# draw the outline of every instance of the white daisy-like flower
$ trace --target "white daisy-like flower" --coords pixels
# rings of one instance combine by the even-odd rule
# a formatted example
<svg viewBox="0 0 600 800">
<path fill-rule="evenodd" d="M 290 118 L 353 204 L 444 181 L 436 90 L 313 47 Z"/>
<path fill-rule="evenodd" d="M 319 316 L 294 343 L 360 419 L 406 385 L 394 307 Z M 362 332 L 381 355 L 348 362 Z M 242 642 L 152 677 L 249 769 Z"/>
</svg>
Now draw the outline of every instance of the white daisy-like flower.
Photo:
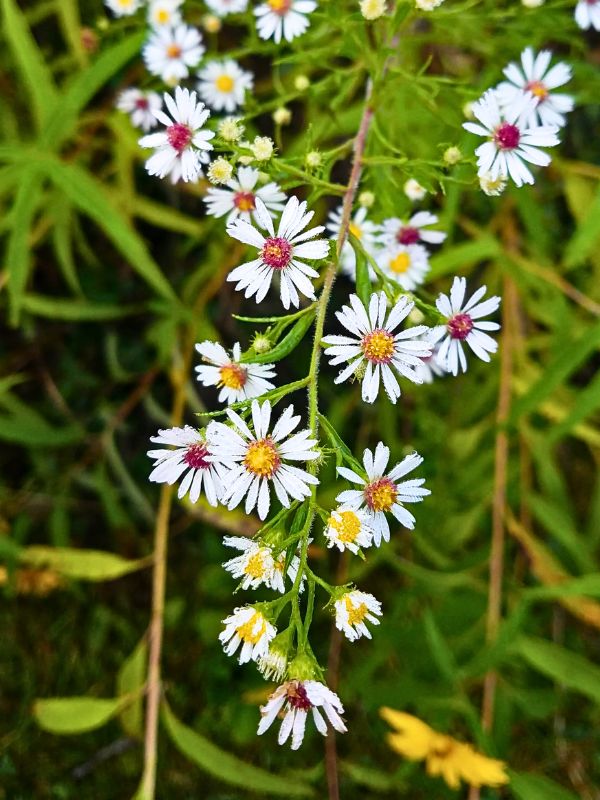
<svg viewBox="0 0 600 800">
<path fill-rule="evenodd" d="M 283 652 L 274 649 L 272 645 L 266 655 L 262 656 L 257 663 L 257 668 L 266 680 L 270 680 L 280 682 L 283 678 L 286 672 L 288 664 L 287 652 Z"/>
<path fill-rule="evenodd" d="M 196 102 L 196 93 L 177 87 L 175 91 L 175 99 L 165 92 L 164 98 L 170 117 L 160 109 L 154 113 L 157 118 L 166 128 L 163 132 L 153 133 L 141 138 L 139 142 L 140 146 L 146 148 L 155 148 L 155 153 L 146 161 L 146 169 L 150 175 L 155 175 L 161 178 L 170 175 L 173 184 L 181 178 L 185 181 L 197 181 L 202 172 L 201 164 L 208 161 L 207 151 L 213 150 L 209 140 L 215 136 L 214 132 L 201 128 L 211 114 L 202 104 Z"/>
<path fill-rule="evenodd" d="M 286 197 L 277 183 L 271 182 L 259 188 L 256 187 L 260 175 L 259 171 L 251 167 L 238 167 L 236 178 L 227 181 L 227 188 L 209 188 L 204 200 L 209 215 L 219 218 L 227 215 L 227 224 L 239 218 L 249 223 L 253 220 L 260 224 L 255 215 L 257 197 L 262 201 L 270 214 L 274 217 L 276 212 L 283 209 Z"/>
<path fill-rule="evenodd" d="M 485 137 L 489 140 L 475 149 L 479 175 L 490 171 L 492 178 L 509 175 L 517 186 L 534 183 L 533 176 L 524 162 L 529 162 L 539 166 L 548 166 L 552 157 L 538 148 L 558 145 L 557 126 L 528 126 L 523 120 L 529 119 L 538 102 L 531 93 L 523 93 L 512 105 L 501 110 L 498 97 L 494 90 L 488 90 L 479 101 L 473 104 L 473 113 L 481 124 L 468 122 L 462 124 L 465 129 L 477 135 Z"/>
<path fill-rule="evenodd" d="M 231 468 L 224 479 L 224 491 L 221 501 L 231 509 L 237 507 L 246 496 L 245 510 L 248 515 L 256 505 L 261 520 L 266 517 L 270 504 L 270 484 L 274 489 L 277 497 L 283 506 L 290 507 L 290 497 L 300 501 L 310 495 L 309 484 L 315 485 L 319 483 L 316 477 L 286 461 L 311 461 L 319 456 L 319 451 L 313 449 L 317 442 L 307 428 L 288 438 L 290 433 L 299 425 L 300 416 L 294 416 L 293 406 L 287 406 L 270 433 L 271 405 L 267 399 L 261 406 L 255 399 L 251 408 L 254 433 L 238 414 L 228 408 L 227 415 L 233 424 L 233 428 L 219 422 L 213 422 L 209 425 L 208 434 L 214 443 L 214 454 Z"/>
<path fill-rule="evenodd" d="M 336 628 L 341 631 L 350 641 L 354 641 L 364 636 L 371 639 L 371 634 L 366 624 L 366 620 L 374 625 L 380 625 L 378 617 L 382 615 L 381 604 L 372 594 L 356 590 L 351 590 L 335 601 L 335 620 Z"/>
<path fill-rule="evenodd" d="M 153 443 L 175 447 L 175 449 L 160 449 L 148 451 L 147 455 L 154 460 L 154 468 L 149 477 L 150 481 L 172 485 L 185 473 L 178 490 L 178 496 L 181 500 L 189 491 L 190 502 L 197 503 L 203 485 L 205 495 L 210 505 L 217 506 L 223 489 L 222 476 L 226 472 L 218 458 L 214 457 L 210 435 L 203 437 L 199 431 L 188 425 L 182 428 L 176 427 L 159 431 L 158 435 L 150 439 Z"/>
<path fill-rule="evenodd" d="M 205 386 L 215 386 L 221 389 L 218 398 L 219 402 L 225 402 L 229 404 L 256 397 L 274 388 L 274 384 L 266 379 L 275 377 L 276 373 L 273 364 L 261 364 L 241 363 L 241 348 L 239 343 L 234 344 L 231 357 L 223 346 L 215 342 L 205 341 L 196 345 L 196 350 L 207 364 L 196 366 L 197 379 Z"/>
<path fill-rule="evenodd" d="M 357 509 L 341 506 L 331 512 L 324 533 L 329 548 L 336 546 L 341 551 L 348 550 L 354 554 L 358 553 L 359 549 L 368 547 L 372 544 L 373 530 L 368 521 L 367 512 L 363 509 Z"/>
<path fill-rule="evenodd" d="M 116 107 L 121 111 L 130 115 L 131 122 L 136 127 L 140 128 L 144 131 L 148 131 L 157 125 L 157 120 L 154 112 L 162 109 L 162 99 L 158 93 L 151 91 L 143 91 L 137 88 L 130 88 L 121 92 L 117 98 Z"/>
<path fill-rule="evenodd" d="M 244 104 L 246 90 L 252 89 L 253 83 L 253 75 L 249 71 L 243 70 L 237 62 L 231 59 L 226 59 L 222 61 L 217 60 L 208 62 L 198 74 L 199 81 L 197 87 L 200 96 L 206 103 L 210 107 L 216 111 L 232 112 Z"/>
<path fill-rule="evenodd" d="M 317 3 L 312 0 L 268 0 L 256 8 L 254 13 L 257 18 L 257 29 L 260 38 L 265 39 L 273 38 L 278 45 L 282 38 L 289 42 L 306 31 L 309 25 L 308 15 L 316 9 Z"/>
<path fill-rule="evenodd" d="M 378 253 L 377 261 L 382 271 L 396 282 L 406 291 L 412 291 L 424 282 L 426 276 L 430 269 L 429 256 L 428 251 L 422 245 L 416 244 L 405 245 L 401 244 L 392 244 Z"/>
<path fill-rule="evenodd" d="M 571 67 L 561 61 L 549 69 L 552 53 L 546 50 L 540 51 L 536 57 L 532 47 L 528 47 L 521 53 L 521 65 L 510 63 L 503 71 L 508 80 L 499 84 L 496 89 L 501 107 L 509 107 L 521 98 L 522 92 L 531 92 L 538 104 L 531 108 L 530 115 L 522 120 L 529 128 L 538 125 L 555 125 L 561 127 L 566 124 L 565 114 L 573 110 L 575 100 L 571 95 L 560 93 L 553 93 L 553 90 L 567 83 L 572 77 Z"/>
<path fill-rule="evenodd" d="M 332 366 L 349 362 L 334 380 L 336 384 L 346 381 L 361 367 L 366 365 L 362 386 L 362 400 L 372 404 L 378 396 L 381 378 L 390 400 L 395 404 L 401 393 L 400 386 L 393 372 L 392 367 L 401 375 L 416 383 L 421 383 L 416 370 L 422 359 L 430 355 L 432 346 L 418 338 L 428 330 L 427 326 L 420 325 L 397 333 L 393 333 L 413 308 L 415 304 L 403 295 L 391 310 L 386 320 L 387 304 L 384 292 L 371 294 L 368 311 L 356 295 L 349 295 L 350 306 L 343 306 L 342 311 L 335 314 L 338 320 L 354 337 L 331 335 L 323 337 L 322 342 L 329 346 L 326 352 Z"/>
<path fill-rule="evenodd" d="M 498 196 L 502 195 L 507 185 L 507 180 L 506 176 L 500 175 L 493 177 L 489 171 L 485 171 L 478 176 L 480 187 L 487 196 Z"/>
<path fill-rule="evenodd" d="M 362 488 L 342 491 L 335 500 L 355 509 L 365 509 L 369 523 L 373 529 L 375 546 L 380 546 L 382 539 L 388 543 L 390 536 L 390 529 L 385 513 L 390 512 L 401 525 L 412 530 L 415 524 L 415 517 L 404 507 L 403 502 L 420 502 L 431 492 L 423 487 L 424 479 L 413 479 L 400 482 L 397 481 L 423 463 L 423 459 L 416 451 L 406 457 L 385 475 L 390 455 L 390 449 L 379 441 L 374 454 L 367 447 L 363 454 L 363 463 L 366 474 L 366 479 L 346 467 L 337 467 L 338 473 L 353 483 L 359 484 Z"/>
<path fill-rule="evenodd" d="M 446 232 L 435 230 L 429 230 L 430 226 L 438 223 L 438 217 L 427 211 L 416 212 L 407 222 L 396 217 L 386 219 L 381 225 L 379 240 L 384 246 L 399 244 L 406 246 L 424 243 L 431 244 L 440 244 L 446 239 Z"/>
<path fill-rule="evenodd" d="M 459 370 L 459 364 L 464 373 L 467 369 L 467 363 L 462 344 L 463 340 L 478 358 L 486 362 L 490 361 L 490 353 L 495 353 L 497 349 L 497 342 L 484 332 L 499 330 L 500 326 L 498 323 L 481 320 L 481 318 L 495 312 L 499 308 L 501 297 L 494 296 L 480 303 L 486 292 L 487 286 L 480 287 L 465 303 L 466 279 L 457 276 L 454 279 L 449 296 L 441 293 L 436 301 L 437 310 L 446 318 L 446 324 L 432 328 L 432 337 L 438 340 L 442 339 L 437 358 L 442 367 L 456 376 Z"/>
<path fill-rule="evenodd" d="M 417 202 L 425 198 L 427 191 L 416 179 L 411 178 L 406 181 L 403 187 L 403 190 L 408 199 L 413 202 Z"/>
<path fill-rule="evenodd" d="M 142 6 L 142 0 L 104 0 L 106 5 L 116 17 L 132 15 Z"/>
<path fill-rule="evenodd" d="M 206 4 L 213 13 L 220 17 L 224 17 L 229 14 L 245 12 L 248 4 L 248 0 L 205 0 Z"/>
<path fill-rule="evenodd" d="M 365 207 L 360 207 L 353 216 L 349 224 L 348 229 L 361 243 L 367 252 L 374 256 L 377 248 L 376 239 L 377 225 L 366 218 L 369 210 Z M 355 252 L 349 241 L 345 241 L 341 253 L 340 263 L 344 274 L 348 275 L 352 280 L 356 281 L 356 259 Z M 343 206 L 341 205 L 329 213 L 326 226 L 331 234 L 330 238 L 335 241 L 339 237 L 343 215 Z M 377 278 L 373 270 L 369 265 L 369 274 L 373 282 Z"/>
<path fill-rule="evenodd" d="M 236 579 L 242 579 L 242 587 L 245 591 L 250 588 L 255 589 L 262 584 L 283 594 L 285 590 L 284 571 L 287 552 L 283 551 L 275 557 L 273 548 L 264 542 L 243 537 L 226 537 L 222 540 L 225 545 L 241 551 L 241 555 L 234 557 L 223 564 L 224 568 Z M 300 562 L 298 556 L 293 556 L 288 567 L 287 576 L 292 583 L 295 581 Z"/>
<path fill-rule="evenodd" d="M 587 30 L 591 27 L 600 32 L 600 0 L 579 0 L 575 10 L 575 21 L 580 28 Z"/>
<path fill-rule="evenodd" d="M 321 225 L 305 230 L 315 213 L 306 211 L 306 201 L 300 203 L 296 196 L 289 197 L 280 219 L 276 234 L 271 217 L 263 201 L 256 195 L 254 219 L 269 235 L 265 236 L 245 220 L 237 219 L 228 225 L 227 231 L 230 236 L 258 249 L 259 257 L 236 268 L 228 276 L 227 281 L 237 281 L 236 290 L 243 290 L 246 298 L 254 295 L 257 303 L 262 301 L 270 288 L 274 273 L 280 276 L 280 294 L 283 306 L 287 310 L 291 305 L 299 307 L 298 291 L 311 300 L 315 299 L 314 288 L 309 278 L 317 278 L 319 273 L 300 259 L 321 260 L 329 253 L 329 243 L 324 239 L 314 239 L 325 229 Z"/>
<path fill-rule="evenodd" d="M 148 7 L 148 21 L 151 26 L 156 28 L 179 25 L 182 21 L 180 10 L 183 0 L 151 0 Z"/>
<path fill-rule="evenodd" d="M 277 634 L 276 628 L 272 625 L 259 608 L 252 606 L 245 606 L 234 609 L 233 614 L 224 619 L 225 630 L 220 633 L 219 638 L 227 655 L 232 656 L 242 645 L 238 661 L 240 665 L 252 660 L 257 661 L 268 652 L 270 642 Z"/>
<path fill-rule="evenodd" d="M 423 11 L 430 12 L 442 4 L 443 0 L 415 0 L 415 4 L 417 8 Z"/>
<path fill-rule="evenodd" d="M 196 67 L 205 51 L 200 32 L 195 28 L 180 23 L 174 27 L 162 26 L 154 30 L 144 47 L 142 53 L 146 66 L 150 73 L 161 77 L 164 82 L 171 85 L 176 84 L 189 75 L 190 68 Z"/>
<path fill-rule="evenodd" d="M 321 713 L 322 710 L 334 729 L 341 733 L 345 733 L 347 729 L 340 715 L 345 712 L 338 696 L 322 683 L 312 680 L 291 680 L 278 687 L 269 697 L 265 706 L 260 707 L 262 716 L 256 733 L 261 736 L 283 711 L 284 715 L 278 735 L 278 744 L 283 745 L 292 736 L 291 750 L 296 750 L 301 746 L 304 736 L 306 720 L 310 710 L 316 727 L 323 736 L 327 736 L 327 724 Z"/>
</svg>

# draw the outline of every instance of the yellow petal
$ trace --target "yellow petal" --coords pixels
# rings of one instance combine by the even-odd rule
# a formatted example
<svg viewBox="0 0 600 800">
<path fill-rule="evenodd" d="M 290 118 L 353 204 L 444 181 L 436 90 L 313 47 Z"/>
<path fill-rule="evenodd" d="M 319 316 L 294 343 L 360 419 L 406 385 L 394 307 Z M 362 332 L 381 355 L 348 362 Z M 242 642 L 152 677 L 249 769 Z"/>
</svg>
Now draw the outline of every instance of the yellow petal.
<svg viewBox="0 0 600 800">
<path fill-rule="evenodd" d="M 473 786 L 479 787 L 484 785 L 495 787 L 507 784 L 509 782 L 509 778 L 505 771 L 506 767 L 504 762 L 496 759 L 490 758 L 476 751 L 468 745 L 463 745 L 463 754 L 460 761 L 460 769 L 463 780 Z"/>
<path fill-rule="evenodd" d="M 419 719 L 411 715 L 385 707 L 380 709 L 381 717 L 392 726 L 398 732 L 388 735 L 387 739 L 390 747 L 402 755 L 412 760 L 419 760 L 425 758 L 428 754 L 434 733 L 431 728 Z"/>
</svg>

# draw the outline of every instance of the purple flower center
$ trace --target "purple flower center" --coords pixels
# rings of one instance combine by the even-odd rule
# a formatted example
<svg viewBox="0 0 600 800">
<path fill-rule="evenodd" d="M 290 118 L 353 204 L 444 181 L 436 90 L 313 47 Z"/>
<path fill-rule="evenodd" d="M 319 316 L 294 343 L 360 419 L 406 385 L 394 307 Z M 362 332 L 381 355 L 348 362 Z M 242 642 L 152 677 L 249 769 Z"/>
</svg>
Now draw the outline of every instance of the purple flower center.
<svg viewBox="0 0 600 800">
<path fill-rule="evenodd" d="M 176 123 L 167 128 L 167 136 L 169 143 L 178 153 L 182 153 L 190 143 L 192 139 L 192 131 L 188 126 L 180 123 Z"/>
<path fill-rule="evenodd" d="M 466 339 L 474 326 L 473 320 L 471 318 L 468 314 L 460 313 L 448 320 L 447 325 L 447 330 L 452 338 L 462 340 Z"/>
<path fill-rule="evenodd" d="M 204 444 L 199 443 L 189 446 L 183 460 L 191 467 L 195 469 L 207 469 L 210 465 L 211 462 L 207 461 L 208 449 Z"/>
<path fill-rule="evenodd" d="M 510 150 L 515 149 L 519 145 L 521 134 L 519 128 L 515 125 L 507 123 L 502 123 L 496 130 L 494 134 L 494 140 L 500 149 L 505 150 Z"/>
<path fill-rule="evenodd" d="M 287 239 L 280 237 L 271 237 L 266 239 L 265 243 L 262 250 L 262 259 L 265 264 L 276 270 L 280 270 L 286 267 L 290 263 L 292 254 L 292 247 Z"/>
<path fill-rule="evenodd" d="M 148 109 L 149 104 L 148 99 L 144 97 L 139 97 L 135 102 L 135 106 L 137 109 L 144 110 Z"/>
<path fill-rule="evenodd" d="M 398 232 L 396 238 L 399 243 L 403 245 L 409 245 L 418 243 L 421 238 L 419 229 L 408 226 L 403 226 Z"/>
<path fill-rule="evenodd" d="M 308 697 L 305 689 L 302 683 L 293 681 L 288 687 L 287 694 L 287 698 L 290 705 L 295 709 L 308 710 L 312 708 L 312 704 Z"/>
</svg>

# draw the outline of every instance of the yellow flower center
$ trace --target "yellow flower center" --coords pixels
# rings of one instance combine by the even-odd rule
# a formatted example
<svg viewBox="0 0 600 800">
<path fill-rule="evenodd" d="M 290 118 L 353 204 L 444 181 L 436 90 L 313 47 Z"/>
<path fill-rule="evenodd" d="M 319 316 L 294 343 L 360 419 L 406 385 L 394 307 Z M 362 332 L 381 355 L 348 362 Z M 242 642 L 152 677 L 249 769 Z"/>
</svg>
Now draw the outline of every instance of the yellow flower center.
<svg viewBox="0 0 600 800">
<path fill-rule="evenodd" d="M 233 78 L 226 74 L 221 74 L 215 81 L 215 85 L 218 91 L 225 93 L 229 93 L 233 90 L 234 86 L 234 82 Z"/>
<path fill-rule="evenodd" d="M 362 230 L 359 225 L 353 222 L 352 221 L 349 225 L 349 231 L 353 236 L 359 240 L 362 238 Z"/>
<path fill-rule="evenodd" d="M 262 578 L 264 574 L 263 551 L 260 550 L 251 556 L 245 566 L 244 571 L 246 574 L 253 578 Z"/>
<path fill-rule="evenodd" d="M 368 484 L 364 491 L 365 499 L 367 504 L 370 509 L 376 512 L 385 511 L 389 511 L 396 501 L 397 495 L 397 489 L 392 480 L 386 477 L 382 477 Z"/>
<path fill-rule="evenodd" d="M 181 48 L 176 44 L 170 44 L 167 48 L 166 53 L 167 57 L 173 59 L 181 57 Z"/>
<path fill-rule="evenodd" d="M 156 19 L 159 24 L 165 24 L 169 21 L 170 17 L 170 12 L 166 9 L 162 8 L 157 10 L 156 15 Z"/>
<path fill-rule="evenodd" d="M 130 7 L 133 3 L 133 0 L 118 0 L 120 6 L 125 9 Z"/>
<path fill-rule="evenodd" d="M 538 81 L 532 81 L 527 84 L 525 88 L 530 91 L 533 95 L 541 101 L 545 100 L 548 96 L 548 91 L 542 82 Z"/>
<path fill-rule="evenodd" d="M 395 258 L 391 259 L 389 263 L 389 267 L 392 272 L 396 274 L 401 274 L 405 272 L 410 268 L 411 262 L 410 255 L 405 252 L 400 252 Z"/>
<path fill-rule="evenodd" d="M 331 516 L 328 521 L 328 525 L 337 532 L 339 540 L 345 543 L 353 543 L 359 534 L 361 529 L 361 522 L 358 516 L 352 511 L 343 511 L 338 513 L 339 519 Z"/>
<path fill-rule="evenodd" d="M 240 626 L 235 630 L 243 641 L 247 641 L 256 644 L 266 632 L 266 622 L 262 614 L 255 612 L 251 618 L 245 623 Z"/>
<path fill-rule="evenodd" d="M 244 464 L 248 471 L 260 477 L 267 478 L 271 478 L 280 466 L 281 462 L 277 449 L 271 438 L 260 439 L 249 444 L 244 460 Z"/>
<path fill-rule="evenodd" d="M 247 380 L 247 370 L 238 364 L 231 363 L 220 368 L 220 384 L 230 389 L 239 390 L 244 386 Z"/>
<path fill-rule="evenodd" d="M 273 12 L 282 16 L 289 10 L 291 6 L 292 0 L 267 0 L 268 4 Z"/>
<path fill-rule="evenodd" d="M 351 598 L 347 596 L 345 599 L 345 604 L 348 615 L 348 621 L 350 625 L 360 624 L 368 614 L 368 609 L 365 603 L 361 603 L 357 606 L 353 605 Z"/>
<path fill-rule="evenodd" d="M 380 329 L 367 334 L 362 341 L 362 347 L 365 357 L 370 361 L 376 363 L 389 363 L 394 353 L 394 337 L 387 331 Z"/>
</svg>

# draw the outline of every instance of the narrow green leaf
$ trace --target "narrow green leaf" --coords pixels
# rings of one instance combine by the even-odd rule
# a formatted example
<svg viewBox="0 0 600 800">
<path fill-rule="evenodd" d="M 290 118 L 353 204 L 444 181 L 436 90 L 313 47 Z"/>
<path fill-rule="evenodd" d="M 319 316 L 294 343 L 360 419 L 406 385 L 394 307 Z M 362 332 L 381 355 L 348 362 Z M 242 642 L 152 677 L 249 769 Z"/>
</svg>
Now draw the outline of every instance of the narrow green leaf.
<svg viewBox="0 0 600 800">
<path fill-rule="evenodd" d="M 137 233 L 123 218 L 121 214 L 111 201 L 103 185 L 90 174 L 76 165 L 63 163 L 55 159 L 41 159 L 39 163 L 57 187 L 62 189 L 79 209 L 95 221 L 131 265 L 150 286 L 161 296 L 176 303 L 177 301 L 174 291 L 156 263 L 150 255 L 142 239 Z"/>
<path fill-rule="evenodd" d="M 35 702 L 33 709 L 33 713 L 40 727 L 49 732 L 61 735 L 79 734 L 101 727 L 117 714 L 124 704 L 123 698 L 104 699 L 85 697 L 75 697 L 71 698 L 60 698 L 40 699 Z"/>
<path fill-rule="evenodd" d="M 142 696 L 139 690 L 143 687 L 146 680 L 148 648 L 145 637 L 138 644 L 133 652 L 122 665 L 117 676 L 117 692 L 119 696 L 134 695 L 135 699 L 121 711 L 120 719 L 126 733 L 134 737 L 141 737 L 143 729 L 143 707 Z"/>
<path fill-rule="evenodd" d="M 0 413 L 0 440 L 16 443 L 25 446 L 46 447 L 59 447 L 73 444 L 84 439 L 85 432 L 76 425 L 60 426 L 50 424 L 35 412 L 23 404 L 14 402 L 15 398 L 4 396 L 1 404 L 5 406 L 10 405 L 15 408 L 9 408 L 7 413 Z"/>
<path fill-rule="evenodd" d="M 588 386 L 578 391 L 575 402 L 570 411 L 558 425 L 554 426 L 550 433 L 550 441 L 554 442 L 571 432 L 574 427 L 600 408 L 600 372 L 589 384 Z"/>
<path fill-rule="evenodd" d="M 30 270 L 31 262 L 29 239 L 41 184 L 39 175 L 34 165 L 23 167 L 11 214 L 12 220 L 12 229 L 6 252 L 6 263 L 8 271 L 8 288 L 10 299 L 10 323 L 15 326 L 19 321 L 22 301 Z"/>
<path fill-rule="evenodd" d="M 206 772 L 231 785 L 241 787 L 250 791 L 289 797 L 296 796 L 312 796 L 313 792 L 309 786 L 295 779 L 293 780 L 275 775 L 249 764 L 222 750 L 211 742 L 182 723 L 174 716 L 167 704 L 162 704 L 162 718 L 170 738 L 178 750 Z"/>
<path fill-rule="evenodd" d="M 578 796 L 551 780 L 543 776 L 529 773 L 520 773 L 509 769 L 510 783 L 510 789 L 513 795 L 519 800 L 578 800 Z"/>
<path fill-rule="evenodd" d="M 315 311 L 302 315 L 282 340 L 269 351 L 263 354 L 256 354 L 251 351 L 243 355 L 241 361 L 245 362 L 262 364 L 275 362 L 281 360 L 292 352 L 302 340 L 312 324 L 315 316 Z"/>
<path fill-rule="evenodd" d="M 114 554 L 102 551 L 71 548 L 57 548 L 42 546 L 31 546 L 21 550 L 19 556 L 21 561 L 34 566 L 47 566 L 70 578 L 93 581 L 101 581 L 112 580 L 146 567 L 149 563 L 149 559 L 128 560 Z"/>
<path fill-rule="evenodd" d="M 501 255 L 501 248 L 496 239 L 489 235 L 485 235 L 475 240 L 446 248 L 431 258 L 431 270 L 428 276 L 428 280 L 456 272 L 457 270 L 464 271 L 466 266 L 472 265 L 482 261 L 491 259 Z"/>
<path fill-rule="evenodd" d="M 1 0 L 3 16 L 5 38 L 12 52 L 13 57 L 28 90 L 37 128 L 41 129 L 50 116 L 57 99 L 57 92 L 49 70 L 21 11 L 15 0 Z"/>
<path fill-rule="evenodd" d="M 143 313 L 146 308 L 142 305 L 125 305 L 121 306 L 105 304 L 93 304 L 86 301 L 51 297 L 35 294 L 26 294 L 22 300 L 21 307 L 33 315 L 55 319 L 74 321 L 102 321 L 116 319 L 135 314 Z"/>
<path fill-rule="evenodd" d="M 515 643 L 515 651 L 535 669 L 568 689 L 583 694 L 595 702 L 600 704 L 600 669 L 584 657 L 545 640 L 531 637 L 522 637 Z"/>
<path fill-rule="evenodd" d="M 423 619 L 425 633 L 433 659 L 441 675 L 451 684 L 455 682 L 457 674 L 457 665 L 451 650 L 441 633 L 438 627 L 434 616 L 431 609 L 426 609 Z"/>
<path fill-rule="evenodd" d="M 564 258 L 565 266 L 570 267 L 578 265 L 585 261 L 600 239 L 600 188 L 599 188 L 593 201 L 589 207 L 586 215 L 573 236 L 568 242 L 565 251 Z"/>
</svg>

